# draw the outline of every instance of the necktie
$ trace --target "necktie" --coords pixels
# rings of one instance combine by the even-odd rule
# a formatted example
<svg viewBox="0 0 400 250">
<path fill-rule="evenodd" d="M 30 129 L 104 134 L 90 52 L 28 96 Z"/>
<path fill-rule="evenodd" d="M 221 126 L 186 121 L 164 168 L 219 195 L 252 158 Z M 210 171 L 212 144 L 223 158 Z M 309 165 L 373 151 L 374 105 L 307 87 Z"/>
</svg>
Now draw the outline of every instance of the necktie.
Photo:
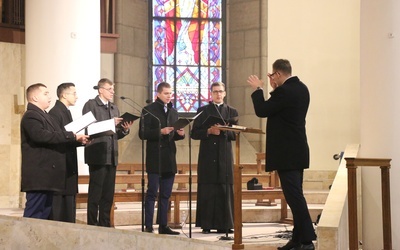
<svg viewBox="0 0 400 250">
<path fill-rule="evenodd" d="M 167 105 L 164 105 L 164 110 L 166 114 L 168 110 Z"/>
</svg>

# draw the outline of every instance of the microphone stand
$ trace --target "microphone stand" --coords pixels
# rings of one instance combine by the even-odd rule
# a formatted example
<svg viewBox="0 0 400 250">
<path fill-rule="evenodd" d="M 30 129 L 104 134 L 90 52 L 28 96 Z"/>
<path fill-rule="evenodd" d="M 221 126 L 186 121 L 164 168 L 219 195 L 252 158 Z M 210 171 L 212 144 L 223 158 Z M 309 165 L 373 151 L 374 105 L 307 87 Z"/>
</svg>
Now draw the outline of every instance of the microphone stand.
<svg viewBox="0 0 400 250">
<path fill-rule="evenodd" d="M 222 131 L 224 134 L 225 144 L 224 142 L 225 152 L 225 164 L 226 164 L 225 168 L 226 173 L 225 174 L 225 193 L 226 191 L 225 198 L 225 223 L 226 229 L 225 236 L 220 237 L 220 240 L 233 240 L 233 238 L 228 235 L 229 231 L 228 225 L 229 215 L 229 201 L 228 196 L 230 192 L 228 190 L 228 161 L 227 152 L 228 148 L 227 146 L 228 140 L 228 135 L 229 131 Z M 215 104 L 213 104 L 220 117 L 224 122 L 225 124 L 223 125 L 227 126 L 228 125 L 220 112 L 218 108 Z"/>
<path fill-rule="evenodd" d="M 189 123 L 188 125 L 189 125 L 189 147 L 189 238 L 192 238 L 192 169 L 191 152 L 191 135 L 190 137 L 191 129 L 191 121 L 188 119 L 187 119 Z"/>
<path fill-rule="evenodd" d="M 144 174 L 144 133 L 145 129 L 144 124 L 144 116 L 147 114 L 149 114 L 154 117 L 158 121 L 159 131 L 158 143 L 159 171 L 160 176 L 159 180 L 159 184 L 160 192 L 161 194 L 161 153 L 160 149 L 161 141 L 161 123 L 158 117 L 156 116 L 146 108 L 142 107 L 133 100 L 133 99 L 122 96 L 121 95 L 120 99 L 133 108 L 138 111 L 138 109 L 123 100 L 127 99 L 131 101 L 135 104 L 140 107 L 148 113 L 145 114 L 144 113 L 139 111 L 141 114 L 141 132 L 143 136 L 142 143 L 142 167 L 141 186 L 142 194 L 141 215 L 142 222 L 141 227 L 143 233 L 144 231 L 144 210 L 145 212 L 144 205 L 145 204 L 144 197 L 144 189 L 145 185 Z M 160 206 L 160 195 L 158 195 L 158 206 Z M 159 212 L 157 209 L 157 217 L 159 220 Z"/>
</svg>

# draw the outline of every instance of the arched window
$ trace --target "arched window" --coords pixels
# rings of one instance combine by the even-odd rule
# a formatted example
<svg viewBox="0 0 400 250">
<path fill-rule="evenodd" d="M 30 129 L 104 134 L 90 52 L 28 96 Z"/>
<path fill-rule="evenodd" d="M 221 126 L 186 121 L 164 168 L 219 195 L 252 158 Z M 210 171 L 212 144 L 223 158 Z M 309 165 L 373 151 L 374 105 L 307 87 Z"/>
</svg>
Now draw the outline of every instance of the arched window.
<svg viewBox="0 0 400 250">
<path fill-rule="evenodd" d="M 224 67 L 225 63 L 223 59 L 224 43 L 223 35 L 225 27 L 223 19 L 225 0 L 153 0 L 150 7 L 152 14 L 152 33 L 151 37 L 152 45 L 151 76 L 153 100 L 156 95 L 156 87 L 160 82 L 165 81 L 169 83 L 173 86 L 174 97 L 173 102 L 175 108 L 181 113 L 195 113 L 199 107 L 207 104 L 210 99 L 210 94 L 209 87 L 211 83 L 224 80 Z"/>
</svg>

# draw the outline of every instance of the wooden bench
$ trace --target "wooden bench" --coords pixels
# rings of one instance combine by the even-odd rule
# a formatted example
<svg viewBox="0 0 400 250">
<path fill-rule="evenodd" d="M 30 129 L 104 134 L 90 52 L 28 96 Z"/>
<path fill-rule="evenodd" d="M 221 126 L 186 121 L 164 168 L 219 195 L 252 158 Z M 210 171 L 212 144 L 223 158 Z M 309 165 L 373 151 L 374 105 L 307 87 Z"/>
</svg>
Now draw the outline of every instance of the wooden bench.
<svg viewBox="0 0 400 250">
<path fill-rule="evenodd" d="M 280 189 L 273 189 L 271 190 L 243 190 L 242 197 L 243 200 L 270 199 L 281 199 L 281 222 L 287 222 L 287 205 L 282 192 Z M 180 224 L 180 201 L 189 201 L 189 191 L 181 189 L 179 190 L 173 190 L 171 196 L 170 201 L 172 201 L 174 205 L 174 211 L 173 220 L 169 223 L 171 227 L 177 228 Z M 114 195 L 114 200 L 113 207 L 111 210 L 110 218 L 111 226 L 114 226 L 114 210 L 115 202 L 142 202 L 142 191 L 136 191 L 126 192 L 116 191 Z M 116 174 L 116 184 L 124 184 L 130 186 L 141 183 L 142 176 L 141 171 L 139 174 L 135 173 L 137 166 L 129 170 L 131 174 Z M 264 182 L 269 180 L 270 176 L 266 174 L 243 174 L 242 178 L 242 182 L 245 183 L 249 180 L 255 177 Z M 189 179 L 189 174 L 177 174 L 175 177 L 175 183 L 182 184 L 187 184 Z M 76 199 L 76 203 L 87 203 L 88 195 L 87 193 L 78 193 Z M 78 178 L 78 184 L 89 184 L 89 175 L 80 175 Z M 192 200 L 197 200 L 197 191 L 192 189 Z M 197 182 L 197 175 L 192 173 L 192 182 Z M 147 180 L 147 175 L 144 173 L 145 180 Z M 118 170 L 125 168 L 118 166 Z M 182 168 L 186 168 L 183 164 Z"/>
</svg>

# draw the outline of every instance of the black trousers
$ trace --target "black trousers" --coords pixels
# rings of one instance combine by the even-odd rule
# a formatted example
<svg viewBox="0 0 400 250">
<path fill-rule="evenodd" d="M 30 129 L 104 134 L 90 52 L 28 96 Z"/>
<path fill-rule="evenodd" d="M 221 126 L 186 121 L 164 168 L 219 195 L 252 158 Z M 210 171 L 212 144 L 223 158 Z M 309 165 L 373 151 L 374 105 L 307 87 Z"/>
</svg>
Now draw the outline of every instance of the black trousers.
<svg viewBox="0 0 400 250">
<path fill-rule="evenodd" d="M 286 171 L 278 170 L 279 176 L 283 193 L 293 215 L 293 224 L 294 224 L 292 240 L 296 242 L 308 242 L 316 239 L 316 237 L 311 218 L 309 212 L 307 204 L 303 194 L 303 174 L 304 170 L 303 169 L 299 170 L 284 170 Z"/>
<path fill-rule="evenodd" d="M 113 201 L 115 189 L 116 166 L 108 165 L 95 165 L 89 164 L 89 172 L 90 176 L 88 196 L 87 213 L 87 225 L 96 225 L 106 227 L 110 227 L 110 213 Z"/>
<path fill-rule="evenodd" d="M 66 195 L 55 193 L 53 197 L 52 209 L 50 217 L 51 220 L 75 223 L 76 221 L 76 196 L 74 195 Z"/>
</svg>

